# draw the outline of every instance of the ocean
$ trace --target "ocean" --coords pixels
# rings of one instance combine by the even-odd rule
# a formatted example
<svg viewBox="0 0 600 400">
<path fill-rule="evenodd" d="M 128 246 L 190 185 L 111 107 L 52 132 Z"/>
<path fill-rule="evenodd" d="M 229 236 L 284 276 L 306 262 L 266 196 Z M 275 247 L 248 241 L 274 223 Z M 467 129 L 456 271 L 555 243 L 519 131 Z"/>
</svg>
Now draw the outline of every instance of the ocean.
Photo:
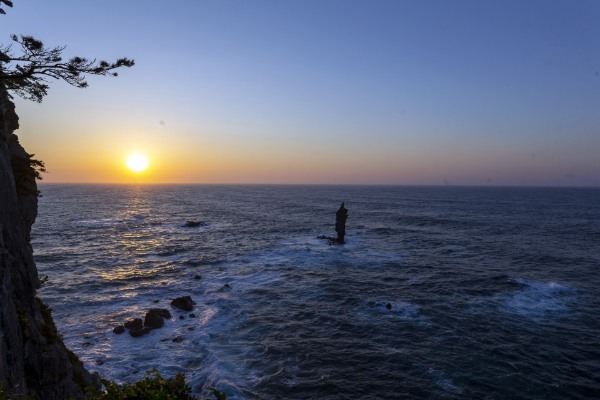
<svg viewBox="0 0 600 400">
<path fill-rule="evenodd" d="M 232 399 L 562 399 L 600 398 L 600 189 L 472 187 L 159 185 L 155 186 L 42 184 L 38 218 L 31 233 L 35 259 L 41 276 L 49 276 L 38 295 L 49 304 L 64 341 L 92 371 L 117 382 L 133 382 L 155 367 L 165 376 L 184 373 L 195 394 L 208 398 L 208 387 L 216 387 Z M 113 327 L 157 307 L 169 309 L 174 317 L 142 338 L 113 334 Z M 318 235 L 334 236 L 335 212 L 343 201 L 349 210 L 345 245 L 330 245 Z M 197 304 L 192 312 L 179 311 L 169 306 L 172 298 L 189 295 Z M 184 227 L 187 220 L 202 221 L 199 227 Z"/>
</svg>

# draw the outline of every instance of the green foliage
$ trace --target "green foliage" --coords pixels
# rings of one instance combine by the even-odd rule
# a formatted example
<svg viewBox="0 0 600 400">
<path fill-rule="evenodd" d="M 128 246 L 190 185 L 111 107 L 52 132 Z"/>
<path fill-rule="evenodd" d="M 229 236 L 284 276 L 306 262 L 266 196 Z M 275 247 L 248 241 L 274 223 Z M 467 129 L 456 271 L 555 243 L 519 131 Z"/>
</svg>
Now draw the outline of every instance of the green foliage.
<svg viewBox="0 0 600 400">
<path fill-rule="evenodd" d="M 198 400 L 191 393 L 191 388 L 186 384 L 184 375 L 178 374 L 173 378 L 166 378 L 160 375 L 159 371 L 154 369 L 146 372 L 146 377 L 137 382 L 130 384 L 119 384 L 105 380 L 101 380 L 105 388 L 105 392 L 101 392 L 95 388 L 88 388 L 88 400 Z M 226 394 L 213 388 L 209 388 L 217 400 L 226 400 Z"/>
<path fill-rule="evenodd" d="M 178 374 L 173 378 L 163 378 L 156 369 L 147 372 L 146 377 L 139 381 L 131 384 L 119 384 L 105 380 L 101 380 L 107 392 L 93 394 L 90 400 L 197 400 L 191 394 L 191 388 L 186 385 L 184 375 Z"/>
<path fill-rule="evenodd" d="M 216 400 L 226 400 L 226 394 L 223 392 L 221 392 L 214 388 L 210 388 L 211 393 L 215 396 Z"/>
</svg>

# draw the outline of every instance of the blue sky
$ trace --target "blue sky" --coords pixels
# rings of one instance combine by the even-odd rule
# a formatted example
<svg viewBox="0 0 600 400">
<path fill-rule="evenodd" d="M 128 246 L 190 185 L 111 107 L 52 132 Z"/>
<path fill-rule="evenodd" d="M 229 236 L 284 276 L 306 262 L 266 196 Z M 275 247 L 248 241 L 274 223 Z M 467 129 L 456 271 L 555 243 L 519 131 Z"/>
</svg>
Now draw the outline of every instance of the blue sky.
<svg viewBox="0 0 600 400">
<path fill-rule="evenodd" d="M 137 65 L 116 79 L 90 79 L 91 88 L 81 91 L 56 82 L 42 105 L 16 101 L 21 121 L 20 138 L 29 150 L 45 160 L 51 172 L 46 181 L 119 181 L 125 179 L 118 166 L 128 151 L 146 152 L 154 163 L 146 178 L 152 182 L 341 183 L 442 184 L 444 180 L 457 184 L 600 185 L 600 1 L 191 1 L 33 1 L 15 0 L 15 7 L 0 19 L 0 36 L 6 44 L 10 33 L 34 34 L 48 45 L 68 45 L 66 54 L 112 59 L 123 56 L 134 58 Z"/>
</svg>

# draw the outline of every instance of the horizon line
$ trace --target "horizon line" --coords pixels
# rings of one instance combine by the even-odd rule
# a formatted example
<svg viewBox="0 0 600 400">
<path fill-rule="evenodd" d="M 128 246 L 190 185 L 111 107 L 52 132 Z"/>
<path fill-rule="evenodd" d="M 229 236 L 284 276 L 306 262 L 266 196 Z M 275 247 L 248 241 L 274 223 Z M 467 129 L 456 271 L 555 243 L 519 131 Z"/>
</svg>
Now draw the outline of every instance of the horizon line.
<svg viewBox="0 0 600 400">
<path fill-rule="evenodd" d="M 254 182 L 248 183 L 213 183 L 191 182 L 177 182 L 173 183 L 165 182 L 147 183 L 133 182 L 129 183 L 125 182 L 37 182 L 37 186 L 54 185 L 78 185 L 115 186 L 181 186 L 185 185 L 190 186 L 355 186 L 406 187 L 467 188 L 559 188 L 566 189 L 570 188 L 575 189 L 600 189 L 600 185 L 550 185 L 542 184 L 538 185 L 526 184 L 494 184 L 490 183 L 486 184 L 425 184 L 379 183 L 258 183 Z"/>
</svg>

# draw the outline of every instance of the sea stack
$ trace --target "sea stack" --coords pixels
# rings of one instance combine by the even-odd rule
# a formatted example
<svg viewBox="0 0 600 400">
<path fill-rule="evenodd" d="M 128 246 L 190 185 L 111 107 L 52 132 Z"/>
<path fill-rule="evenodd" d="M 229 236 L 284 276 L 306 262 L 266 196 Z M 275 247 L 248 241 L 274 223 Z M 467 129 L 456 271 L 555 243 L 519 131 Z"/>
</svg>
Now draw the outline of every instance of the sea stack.
<svg viewBox="0 0 600 400">
<path fill-rule="evenodd" d="M 337 240 L 336 238 L 338 244 L 345 244 L 345 226 L 348 214 L 348 210 L 344 206 L 344 201 L 341 205 L 336 214 L 336 221 L 335 228 L 337 235 Z"/>
</svg>

